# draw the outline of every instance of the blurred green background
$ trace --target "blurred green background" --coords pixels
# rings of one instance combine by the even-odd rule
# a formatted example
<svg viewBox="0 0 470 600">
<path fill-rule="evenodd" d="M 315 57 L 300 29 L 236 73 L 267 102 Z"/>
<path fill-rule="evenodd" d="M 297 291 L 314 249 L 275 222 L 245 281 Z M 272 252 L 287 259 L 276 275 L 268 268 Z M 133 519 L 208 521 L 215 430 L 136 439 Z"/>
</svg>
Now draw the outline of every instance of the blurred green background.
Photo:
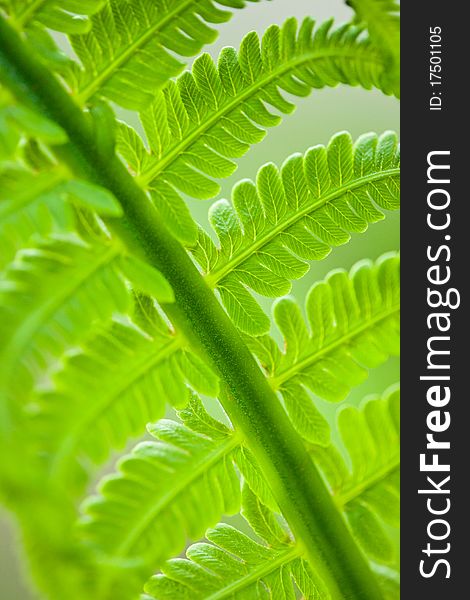
<svg viewBox="0 0 470 600">
<path fill-rule="evenodd" d="M 266 162 L 272 161 L 280 165 L 287 156 L 294 152 L 303 152 L 311 146 L 320 143 L 326 144 L 331 136 L 338 131 L 347 130 L 355 137 L 369 131 L 381 132 L 387 129 L 399 130 L 399 104 L 396 99 L 384 96 L 378 92 L 340 86 L 335 89 L 316 90 L 309 98 L 296 99 L 297 109 L 294 114 L 286 117 L 282 125 L 270 131 L 262 143 L 255 147 L 240 161 L 238 170 L 231 178 L 223 181 L 221 197 L 230 197 L 230 189 L 237 180 L 247 177 L 254 178 L 259 167 Z M 301 19 L 308 14 L 320 22 L 333 16 L 338 23 L 349 20 L 352 12 L 341 0 L 272 0 L 269 4 L 265 2 L 248 6 L 245 10 L 237 12 L 229 23 L 221 26 L 219 39 L 208 49 L 215 57 L 223 46 L 230 45 L 237 47 L 244 34 L 253 29 L 262 32 L 272 23 L 281 24 L 288 17 L 294 16 Z M 323 277 L 331 269 L 341 267 L 348 269 L 357 261 L 366 257 L 373 259 L 388 251 L 399 249 L 399 215 L 395 213 L 387 216 L 385 220 L 372 226 L 366 234 L 354 236 L 350 243 L 334 250 L 326 260 L 313 264 L 309 273 L 299 282 L 294 285 L 292 293 L 302 302 L 306 292 L 315 281 Z M 29 589 L 26 570 L 17 541 L 17 531 L 8 516 L 2 513 L 0 527 L 0 600 L 30 600 L 37 597 Z M 349 401 L 356 402 L 367 394 L 381 391 L 399 379 L 399 360 L 392 359 L 382 367 L 372 372 L 370 378 L 352 393 Z M 190 201 L 192 209 L 200 223 L 207 227 L 207 210 L 212 202 Z M 264 306 L 269 307 L 269 302 L 263 301 Z"/>
</svg>

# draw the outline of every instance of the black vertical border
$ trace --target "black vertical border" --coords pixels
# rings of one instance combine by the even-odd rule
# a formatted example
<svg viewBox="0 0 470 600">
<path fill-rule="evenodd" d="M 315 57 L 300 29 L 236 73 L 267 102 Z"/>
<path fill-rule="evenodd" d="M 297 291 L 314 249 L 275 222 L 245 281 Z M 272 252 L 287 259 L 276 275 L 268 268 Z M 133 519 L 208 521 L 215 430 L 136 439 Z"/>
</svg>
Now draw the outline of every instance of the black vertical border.
<svg viewBox="0 0 470 600">
<path fill-rule="evenodd" d="M 402 197 L 401 230 L 402 258 L 402 434 L 402 485 L 401 516 L 402 547 L 401 552 L 402 600 L 459 600 L 470 596 L 466 580 L 470 575 L 469 528 L 470 490 L 470 424 L 467 407 L 470 402 L 470 387 L 465 378 L 470 376 L 470 316 L 467 312 L 468 282 L 470 275 L 470 184 L 470 137 L 469 116 L 470 94 L 468 81 L 470 69 L 469 55 L 470 31 L 466 25 L 465 4 L 432 0 L 421 2 L 402 1 L 401 89 Z M 439 567 L 433 577 L 426 579 L 419 574 L 419 563 L 425 556 L 422 552 L 428 541 L 426 526 L 432 518 L 426 508 L 426 496 L 417 494 L 417 490 L 426 486 L 426 474 L 419 472 L 419 455 L 426 450 L 426 415 L 431 409 L 425 400 L 428 383 L 419 380 L 426 367 L 428 328 L 425 320 L 430 310 L 427 305 L 427 246 L 442 244 L 443 232 L 434 232 L 427 227 L 427 194 L 430 188 L 426 176 L 428 151 L 450 149 L 451 175 L 451 220 L 449 245 L 451 249 L 451 286 L 458 288 L 461 294 L 461 306 L 456 310 L 450 310 L 452 322 L 450 331 L 451 399 L 448 408 L 451 414 L 451 427 L 441 438 L 450 440 L 451 448 L 446 451 L 451 465 L 450 493 L 451 509 L 446 516 L 452 531 L 446 541 L 434 543 L 436 548 L 450 542 L 450 553 L 434 556 L 448 558 L 451 568 L 450 579 L 445 578 L 446 569 Z M 437 26 L 442 28 L 442 79 L 441 92 L 443 107 L 441 111 L 429 111 L 429 100 L 433 91 L 429 83 L 429 29 Z"/>
</svg>

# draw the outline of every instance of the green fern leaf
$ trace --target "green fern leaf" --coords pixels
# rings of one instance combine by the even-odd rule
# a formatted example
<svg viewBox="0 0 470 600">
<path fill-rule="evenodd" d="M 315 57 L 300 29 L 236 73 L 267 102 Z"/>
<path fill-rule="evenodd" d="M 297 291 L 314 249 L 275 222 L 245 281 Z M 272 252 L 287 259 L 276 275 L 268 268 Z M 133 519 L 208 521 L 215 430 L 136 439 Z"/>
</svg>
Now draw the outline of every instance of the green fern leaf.
<svg viewBox="0 0 470 600">
<path fill-rule="evenodd" d="M 85 33 L 92 25 L 87 17 L 99 11 L 107 0 L 24 0 L 20 2 L 13 0 L 1 0 L 0 5 L 4 6 L 11 17 L 15 26 L 20 29 L 33 27 L 38 24 L 53 30 L 71 34 Z"/>
<path fill-rule="evenodd" d="M 113 314 L 126 314 L 131 306 L 131 289 L 126 278 L 135 275 L 137 269 L 129 270 L 130 259 L 123 258 L 124 250 L 120 244 L 107 242 L 87 244 L 75 235 L 70 234 L 61 238 L 51 238 L 39 246 L 21 250 L 16 259 L 8 268 L 0 283 L 1 312 L 0 327 L 1 337 L 4 342 L 1 349 L 0 386 L 19 402 L 24 402 L 35 382 L 48 377 L 48 373 L 67 348 L 73 347 L 84 337 L 92 325 L 102 322 L 110 321 Z M 151 284 L 146 271 L 147 283 L 162 301 L 172 301 L 172 292 L 159 273 L 152 272 Z M 142 287 L 142 274 L 137 285 Z M 97 296 L 101 301 L 96 303 Z"/>
<path fill-rule="evenodd" d="M 128 280 L 132 282 L 134 290 L 148 295 L 162 303 L 172 303 L 174 299 L 173 291 L 168 283 L 159 271 L 147 263 L 136 257 L 130 256 L 122 257 L 121 264 L 121 268 L 123 273 Z"/>
<path fill-rule="evenodd" d="M 64 233 L 73 229 L 74 219 L 71 205 L 60 197 L 60 185 L 66 176 L 58 170 L 35 174 L 21 166 L 14 164 L 4 168 L 0 174 L 0 269 L 4 268 L 14 257 L 18 250 L 27 246 L 33 238 L 40 238 L 50 234 Z"/>
<path fill-rule="evenodd" d="M 381 51 L 387 62 L 387 67 L 384 71 L 383 76 L 383 86 L 399 96 L 400 88 L 400 4 L 394 0 L 348 0 L 348 4 L 352 6 L 357 15 L 358 21 L 366 24 L 372 41 Z"/>
<path fill-rule="evenodd" d="M 261 42 L 253 31 L 244 38 L 238 53 L 233 47 L 222 50 L 216 66 L 207 53 L 195 60 L 192 72 L 187 72 L 156 94 L 152 104 L 140 114 L 149 147 L 149 153 L 136 133 L 126 125 L 121 125 L 118 137 L 118 149 L 143 187 L 149 189 L 157 207 L 176 235 L 187 244 L 194 242 L 196 234 L 195 224 L 191 222 L 180 193 L 203 199 L 215 197 L 221 187 L 213 178 L 228 177 L 237 168 L 232 159 L 243 156 L 251 145 L 262 141 L 266 128 L 278 125 L 280 117 L 274 110 L 284 114 L 292 112 L 295 106 L 282 95 L 307 96 L 312 89 L 344 83 L 369 88 L 378 84 L 382 67 L 368 41 L 360 36 L 362 29 L 348 25 L 332 30 L 331 20 L 314 30 L 314 22 L 307 17 L 297 31 L 297 20 L 289 19 L 281 28 L 273 25 L 266 32 Z"/>
<path fill-rule="evenodd" d="M 20 140 L 20 136 L 16 126 L 9 117 L 9 112 L 11 100 L 10 96 L 6 93 L 4 89 L 0 89 L 0 161 L 3 162 L 12 158 L 16 151 Z"/>
<path fill-rule="evenodd" d="M 382 398 L 377 397 L 366 399 L 359 409 L 350 406 L 341 408 L 338 417 L 338 427 L 350 461 L 351 471 L 343 462 L 340 456 L 335 454 L 333 458 L 331 448 L 324 450 L 316 448 L 312 451 L 316 461 L 323 470 L 339 506 L 344 507 L 345 515 L 355 538 L 372 561 L 398 567 L 397 537 L 390 535 L 389 528 L 394 528 L 397 533 L 399 526 L 399 469 L 400 461 L 399 438 L 399 390 L 394 388 L 384 394 Z M 336 463 L 333 472 L 331 468 L 332 463 Z"/>
<path fill-rule="evenodd" d="M 60 186 L 59 193 L 65 198 L 70 198 L 72 202 L 92 210 L 101 215 L 113 217 L 118 217 L 122 216 L 122 209 L 118 202 L 112 194 L 105 189 L 85 181 L 77 180 L 70 180 L 65 182 Z"/>
<path fill-rule="evenodd" d="M 304 557 L 301 545 L 292 540 L 274 513 L 260 501 L 245 484 L 243 491 L 243 514 L 257 536 L 265 543 L 261 544 L 227 524 L 220 524 L 206 533 L 207 542 L 193 544 L 186 552 L 187 559 L 178 558 L 170 560 L 163 566 L 161 574 L 153 576 L 145 586 L 146 598 L 156 600 L 169 600 L 173 598 L 202 599 L 288 598 L 294 600 L 297 589 L 306 600 L 331 599 L 329 592 Z M 350 407 L 344 408 L 339 417 L 346 446 L 354 468 L 350 473 L 336 447 L 321 449 L 314 456 L 326 473 L 330 474 L 328 458 L 342 465 L 342 478 L 340 486 L 334 476 L 335 486 L 332 490 L 339 507 L 343 509 L 354 535 L 372 561 L 384 559 L 388 562 L 396 549 L 386 525 L 396 526 L 396 512 L 399 507 L 396 472 L 399 466 L 399 452 L 397 444 L 397 410 L 400 394 L 395 389 L 381 397 L 366 400 L 360 410 Z M 388 567 L 372 562 L 372 568 L 377 574 L 384 596 L 388 600 L 396 599 L 398 592 L 397 574 L 393 567 Z M 372 552 L 382 541 L 391 553 L 386 556 Z M 377 510 L 379 518 L 374 517 Z"/>
<path fill-rule="evenodd" d="M 232 13 L 220 9 L 219 5 L 235 8 L 243 8 L 247 2 L 238 0 L 225 0 L 221 2 L 213 0 L 109 0 L 102 9 L 91 17 L 91 30 L 84 34 L 71 36 L 71 44 L 84 69 L 74 69 L 76 100 L 83 105 L 95 96 L 105 97 L 129 109 L 141 109 L 150 103 L 155 93 L 184 67 L 175 56 L 191 57 L 199 53 L 204 44 L 213 43 L 218 33 L 207 24 L 227 21 Z"/>
<path fill-rule="evenodd" d="M 34 137 L 52 145 L 57 144 L 62 144 L 67 141 L 67 137 L 64 131 L 57 124 L 35 111 L 22 105 L 16 105 L 4 110 L 4 115 L 17 126 L 19 130 L 29 136 Z"/>
<path fill-rule="evenodd" d="M 280 173 L 273 164 L 266 164 L 258 173 L 256 185 L 247 179 L 236 185 L 232 194 L 232 203 L 222 200 L 215 203 L 210 212 L 211 223 L 219 238 L 219 249 L 201 229 L 200 240 L 193 253 L 206 275 L 206 282 L 218 290 L 225 307 L 237 326 L 244 332 L 253 335 L 264 334 L 269 327 L 269 320 L 246 288 L 265 296 L 276 297 L 290 292 L 291 280 L 301 277 L 308 269 L 307 260 L 320 260 L 330 252 L 332 247 L 348 242 L 351 232 L 363 232 L 372 223 L 384 218 L 380 209 L 393 210 L 399 207 L 399 153 L 395 133 L 386 133 L 379 138 L 372 133 L 360 137 L 354 145 L 348 133 L 340 133 L 333 137 L 328 147 L 316 146 L 303 155 L 294 155 L 285 161 Z"/>
<path fill-rule="evenodd" d="M 65 169 L 53 163 L 34 165 L 28 168 L 18 162 L 12 163 L 8 162 L 4 164 L 0 174 L 0 268 L 4 268 L 15 256 L 18 250 L 38 243 L 49 235 L 65 235 L 79 228 L 77 213 L 80 209 L 107 217 L 121 217 L 121 208 L 114 196 L 103 188 L 81 179 L 70 179 Z M 41 146 L 24 145 L 25 161 L 42 163 L 48 157 L 43 157 Z"/>
<path fill-rule="evenodd" d="M 253 493 L 249 485 L 245 484 L 242 490 L 242 506 L 241 513 L 258 537 L 267 542 L 271 547 L 275 548 L 290 542 L 290 537 L 280 523 L 273 512 L 260 500 L 259 496 Z"/>
<path fill-rule="evenodd" d="M 41 169 L 47 170 L 52 164 L 50 154 L 46 157 L 45 144 L 63 143 L 68 139 L 62 128 L 29 106 L 17 103 L 15 98 L 11 97 L 4 86 L 0 91 L 0 173 L 6 170 L 15 168 L 20 169 L 20 165 L 28 165 L 37 171 Z M 33 145 L 36 158 L 43 157 L 40 162 L 31 161 L 33 152 Z M 32 142 L 30 136 L 37 138 Z"/>
<path fill-rule="evenodd" d="M 175 598 L 201 600 L 229 598 L 236 600 L 260 598 L 284 598 L 288 600 L 294 600 L 296 596 L 294 591 L 293 578 L 295 578 L 305 598 L 324 600 L 330 597 L 319 594 L 311 567 L 300 556 L 301 552 L 297 546 L 285 543 L 281 548 L 270 548 L 257 542 L 228 524 L 221 524 L 207 532 L 206 536 L 210 544 L 204 542 L 191 545 L 186 554 L 189 560 L 177 558 L 167 562 L 162 570 L 162 574 L 152 577 L 145 586 L 146 593 L 155 600 L 169 600 Z"/>
<path fill-rule="evenodd" d="M 1 323 L 3 344 L 0 382 L 5 385 L 14 384 L 16 400 L 20 400 L 24 395 L 23 390 L 29 388 L 35 375 L 42 373 L 54 357 L 59 357 L 67 346 L 74 343 L 82 333 L 98 316 L 104 319 L 111 316 L 114 310 L 125 312 L 129 306 L 129 295 L 116 269 L 116 260 L 120 249 L 114 245 L 89 248 L 76 238 L 70 236 L 66 239 L 46 242 L 41 247 L 21 250 L 17 259 L 9 267 L 2 282 L 2 316 Z M 97 290 L 100 298 L 99 308 L 93 299 Z M 14 368 L 15 372 L 14 383 L 11 376 Z M 103 289 L 107 290 L 106 294 L 101 293 Z"/>
<path fill-rule="evenodd" d="M 280 351 L 274 340 L 267 336 L 256 338 L 247 337 L 247 342 L 267 372 L 272 387 L 281 393 L 288 413 L 294 426 L 306 441 L 324 446 L 329 445 L 329 426 L 307 393 L 307 388 L 317 397 L 333 402 L 344 400 L 352 388 L 365 380 L 369 369 L 379 366 L 391 355 L 399 355 L 399 331 L 400 289 L 399 274 L 400 260 L 398 255 L 389 254 L 383 256 L 374 264 L 369 261 L 361 261 L 354 266 L 349 275 L 345 271 L 337 270 L 329 274 L 325 281 L 315 284 L 307 294 L 306 309 L 310 330 L 306 326 L 297 303 L 292 298 L 283 298 L 274 305 L 274 319 L 284 339 L 284 352 Z"/>
<path fill-rule="evenodd" d="M 122 598 L 128 598 L 130 589 L 138 590 L 143 578 L 148 577 L 155 567 L 181 550 L 187 538 L 198 539 L 207 527 L 216 524 L 222 515 L 236 513 L 240 508 L 240 473 L 256 493 L 256 497 L 265 500 L 274 511 L 278 508 L 252 454 L 233 431 L 209 415 L 198 398 L 193 394 L 187 407 L 178 413 L 184 425 L 165 420 L 148 426 L 148 430 L 158 441 L 140 443 L 132 453 L 123 458 L 117 474 L 104 479 L 100 486 L 100 495 L 92 498 L 85 503 L 85 516 L 83 522 L 83 534 L 95 550 L 99 563 L 105 562 L 113 571 L 108 580 L 101 584 L 101 593 L 106 597 L 104 590 L 113 589 L 115 594 L 123 594 Z"/>
<path fill-rule="evenodd" d="M 74 354 L 66 360 L 62 370 L 55 375 L 52 389 L 45 389 L 34 399 L 38 406 L 30 424 L 32 438 L 36 439 L 42 454 L 48 457 L 48 470 L 51 478 L 68 482 L 70 488 L 74 479 L 73 460 L 78 461 L 86 470 L 90 463 L 99 464 L 107 459 L 112 449 L 120 449 L 134 436 L 143 434 L 147 423 L 163 417 L 167 403 L 181 409 L 189 400 L 188 385 L 198 392 L 215 396 L 218 392 L 217 378 L 197 356 L 187 351 L 182 337 L 172 334 L 152 306 L 146 308 L 146 318 L 151 317 L 151 324 L 148 320 L 144 330 L 133 325 L 116 322 L 109 328 L 89 339 L 81 351 Z"/>
<path fill-rule="evenodd" d="M 183 549 L 187 538 L 196 539 L 202 535 L 207 527 L 215 524 L 223 514 L 233 514 L 240 509 L 240 485 L 232 457 L 233 451 L 240 443 L 238 437 L 229 429 L 216 422 L 206 413 L 197 399 L 193 398 L 192 404 L 197 404 L 197 419 L 192 413 L 189 419 L 195 430 L 172 421 L 162 420 L 156 425 L 149 426 L 149 431 L 158 441 L 141 442 L 131 454 L 120 460 L 118 474 L 106 478 L 100 486 L 100 495 L 86 501 L 82 531 L 98 554 L 98 560 L 108 565 L 109 571 L 107 581 L 101 583 L 103 597 L 128 598 L 141 589 L 142 581 L 156 566 Z M 132 570 L 126 564 L 129 560 L 133 566 Z M 197 431 L 202 426 L 203 433 Z"/>
</svg>

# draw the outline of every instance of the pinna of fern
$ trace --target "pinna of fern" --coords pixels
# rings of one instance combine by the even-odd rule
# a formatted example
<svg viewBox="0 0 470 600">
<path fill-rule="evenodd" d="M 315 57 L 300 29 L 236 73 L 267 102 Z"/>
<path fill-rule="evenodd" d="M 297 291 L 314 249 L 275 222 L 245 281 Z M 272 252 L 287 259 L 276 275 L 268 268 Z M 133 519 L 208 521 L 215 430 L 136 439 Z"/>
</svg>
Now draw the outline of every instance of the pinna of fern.
<svg viewBox="0 0 470 600">
<path fill-rule="evenodd" d="M 375 45 L 379 48 L 386 62 L 387 66 L 382 76 L 382 83 L 385 89 L 389 89 L 399 96 L 400 84 L 400 4 L 394 0 L 347 0 L 347 2 L 355 11 L 357 21 L 366 25 L 368 29 L 370 36 Z"/>
<path fill-rule="evenodd" d="M 156 207 L 173 233 L 186 245 L 194 245 L 198 231 L 181 197 L 181 192 L 196 198 L 204 199 L 216 196 L 220 188 L 215 178 L 228 177 L 237 167 L 233 160 L 245 154 L 251 145 L 258 143 L 264 138 L 266 129 L 278 125 L 281 120 L 280 114 L 291 113 L 295 106 L 285 95 L 305 97 L 314 89 L 340 84 L 360 85 L 366 89 L 380 87 L 381 61 L 375 49 L 363 35 L 361 28 L 348 25 L 333 28 L 331 20 L 317 27 L 312 19 L 306 18 L 298 29 L 296 19 L 288 19 L 281 28 L 273 24 L 265 33 L 261 41 L 254 31 L 243 39 L 238 53 L 234 48 L 223 48 L 216 65 L 208 54 L 201 55 L 195 62 L 191 71 L 185 72 L 174 83 L 170 82 L 139 115 L 147 138 L 148 149 L 133 129 L 122 123 L 118 131 L 118 149 L 141 185 L 150 191 Z"/>
<path fill-rule="evenodd" d="M 128 314 L 133 300 L 118 272 L 122 249 L 114 244 L 94 245 L 89 248 L 56 242 L 44 248 L 44 259 L 39 249 L 32 254 L 33 265 L 39 263 L 36 279 L 46 276 L 41 260 L 54 261 L 45 297 L 40 295 L 41 286 L 28 286 L 28 304 L 20 304 L 16 287 L 4 294 L 5 311 L 11 306 L 3 327 L 7 349 L 19 346 L 19 339 L 28 340 L 22 352 L 9 353 L 3 365 L 22 369 L 23 377 L 12 379 L 12 393 L 26 401 L 34 385 L 35 373 L 56 368 L 51 358 L 59 359 L 66 345 L 85 336 L 93 320 L 94 305 L 88 301 L 106 281 L 107 297 L 103 296 L 99 316 L 104 325 L 103 330 L 82 343 L 82 350 L 72 354 L 48 384 L 42 383 L 32 399 L 35 409 L 31 421 L 34 433 L 44 440 L 52 461 L 49 467 L 55 478 L 61 473 L 72 478 L 71 465 L 76 457 L 85 465 L 88 461 L 101 462 L 107 458 L 111 449 L 122 447 L 129 437 L 143 431 L 145 423 L 162 415 L 166 401 L 178 407 L 186 400 L 185 385 L 189 383 L 197 392 L 212 395 L 217 391 L 216 377 L 190 349 L 181 332 L 169 330 L 150 301 L 143 308 L 138 301 L 133 319 L 138 326 L 112 321 L 113 310 Z M 282 357 L 268 337 L 246 338 L 247 344 L 267 368 L 272 388 L 281 391 L 294 425 L 307 440 L 313 435 L 326 434 L 322 419 L 305 395 L 304 385 L 328 400 L 341 400 L 367 373 L 357 362 L 373 368 L 397 352 L 398 286 L 398 262 L 391 259 L 372 269 L 365 263 L 351 280 L 339 272 L 326 284 L 316 286 L 309 296 L 308 307 L 313 334 L 323 331 L 319 338 L 306 342 L 309 336 L 294 304 L 285 299 L 276 306 L 274 317 L 286 339 L 287 357 Z M 268 222 L 264 228 L 268 233 L 271 265 L 282 265 L 284 277 L 295 278 L 295 269 L 288 269 L 297 259 L 283 245 L 283 228 L 270 229 Z M 368 149 L 372 173 L 388 181 L 389 173 L 375 157 L 376 135 L 361 137 L 357 145 Z M 298 212 L 303 219 L 303 206 L 309 199 L 308 185 L 323 185 L 313 170 L 299 173 L 299 185 L 292 189 L 304 189 Z M 250 252 L 256 260 L 262 253 L 253 251 L 261 240 L 246 230 L 240 254 Z M 315 251 L 319 244 L 318 238 L 305 230 L 302 248 Z M 85 253 L 86 261 L 64 260 L 70 251 Z M 395 203 L 397 173 L 394 167 L 390 196 Z M 49 297 L 49 291 L 56 287 L 62 291 L 53 303 Z M 22 260 L 18 267 L 23 279 L 29 271 Z M 347 233 L 336 224 L 333 231 L 347 240 Z M 389 134 L 382 140 L 391 140 L 392 156 L 396 151 L 394 137 Z M 361 201 L 373 209 L 373 204 L 366 191 Z M 323 214 L 323 223 L 333 229 L 333 221 Z M 343 134 L 335 138 L 351 144 L 349 136 Z M 303 410 L 311 418 L 299 420 Z M 262 204 L 253 207 L 262 216 Z M 242 266 L 250 274 L 250 261 Z M 304 348 L 298 356 L 293 347 Z M 329 190 L 329 179 L 325 176 L 325 186 Z M 72 306 L 81 307 L 78 316 Z M 276 201 L 280 204 L 285 196 L 280 195 Z M 6 281 L 15 281 L 12 273 Z M 324 345 L 330 349 L 325 357 Z M 219 231 L 225 225 L 220 219 Z M 292 207 L 289 220 L 296 211 Z M 118 352 L 123 360 L 115 360 Z M 222 245 L 220 261 L 224 259 Z M 259 309 L 263 319 L 268 317 Z M 373 342 L 373 334 L 380 344 Z M 63 257 L 56 266 L 57 257 Z"/>
<path fill-rule="evenodd" d="M 99 560 L 111 565 L 105 584 L 115 598 L 126 597 L 132 587 L 133 575 L 137 580 L 134 585 L 137 592 L 139 578 L 154 565 L 179 552 L 184 546 L 185 538 L 197 539 L 222 516 L 242 511 L 259 538 L 266 541 L 270 548 L 259 549 L 256 543 L 227 525 L 216 526 L 228 545 L 220 547 L 230 554 L 225 555 L 205 544 L 192 545 L 186 554 L 198 567 L 175 558 L 162 566 L 164 575 L 151 579 L 145 590 L 156 599 L 200 597 L 246 597 L 258 590 L 260 597 L 267 597 L 268 589 L 275 597 L 283 591 L 289 598 L 293 593 L 293 579 L 307 598 L 330 598 L 329 593 L 311 565 L 304 558 L 304 552 L 274 514 L 279 510 L 270 495 L 266 495 L 266 483 L 262 477 L 253 477 L 252 471 L 258 467 L 252 456 L 247 464 L 245 443 L 234 431 L 209 416 L 198 398 L 194 396 L 188 408 L 180 413 L 183 424 L 165 420 L 148 429 L 157 440 L 143 443 L 121 461 L 117 474 L 106 477 L 100 485 L 100 495 L 89 500 L 84 507 L 86 517 L 81 525 Z M 399 451 L 398 428 L 399 391 L 392 388 L 380 398 L 367 399 L 361 409 L 344 406 L 338 416 L 338 424 L 352 467 L 352 472 L 336 446 L 312 446 L 312 453 L 322 470 L 337 504 L 344 512 L 352 530 L 386 584 L 396 590 L 396 571 L 398 564 L 396 537 L 389 528 L 397 528 Z M 218 544 L 214 530 L 206 533 L 210 542 Z M 137 508 L 131 500 L 137 496 L 136 486 L 142 503 Z M 133 571 L 126 563 L 125 556 L 137 562 Z M 304 579 L 298 579 L 297 570 L 305 571 Z M 177 478 L 178 487 L 170 485 L 172 478 Z M 203 506 L 194 499 L 205 497 Z M 228 570 L 222 578 L 223 565 Z M 244 476 L 240 481 L 237 472 Z"/>
<path fill-rule="evenodd" d="M 137 109 L 149 103 L 155 93 L 172 77 L 178 74 L 184 66 L 177 57 L 189 57 L 198 54 L 204 45 L 213 41 L 218 35 L 212 24 L 221 24 L 230 19 L 232 12 L 221 8 L 241 9 L 248 3 L 259 0 L 200 0 L 86 0 L 26 0 L 20 3 L 15 0 L 1 0 L 0 7 L 4 7 L 14 27 L 25 33 L 29 42 L 45 61 L 62 76 L 71 88 L 78 103 L 84 104 L 101 97 L 106 97 L 127 108 Z M 47 29 L 67 34 L 80 63 L 72 61 L 56 47 Z"/>
<path fill-rule="evenodd" d="M 135 573 L 125 566 L 120 576 L 120 566 L 131 560 L 154 565 L 182 550 L 186 538 L 195 540 L 224 515 L 239 511 L 239 473 L 256 492 L 258 498 L 273 510 L 279 510 L 251 452 L 238 434 L 210 417 L 194 395 L 189 406 L 178 413 L 185 427 L 166 419 L 148 429 L 165 445 L 157 447 L 152 443 L 141 443 L 130 456 L 121 461 L 120 474 L 104 481 L 101 498 L 90 498 L 86 504 L 86 518 L 82 531 L 97 553 L 98 561 L 109 565 L 114 574 L 106 585 L 117 586 L 114 595 L 134 578 L 137 590 L 141 569 L 137 566 Z M 281 391 L 293 425 L 328 466 L 336 465 L 329 477 L 336 477 L 333 488 L 341 485 L 341 458 L 331 450 L 329 425 L 304 388 L 312 381 L 322 382 L 322 387 L 314 386 L 316 396 L 338 400 L 338 385 L 361 381 L 365 375 L 364 366 L 376 366 L 384 360 L 386 351 L 396 352 L 399 346 L 397 335 L 399 288 L 397 255 L 384 256 L 375 266 L 365 262 L 358 264 L 348 279 L 345 272 L 335 272 L 322 284 L 317 284 L 309 295 L 307 305 L 310 321 L 316 335 L 309 343 L 305 324 L 299 320 L 298 307 L 289 300 L 281 300 L 275 311 L 277 321 L 287 342 L 286 357 L 281 354 L 274 341 L 263 340 L 263 345 L 271 355 L 271 361 L 282 371 L 288 366 L 291 372 Z M 102 447 L 105 431 L 99 422 L 90 420 L 87 429 L 82 431 L 82 460 L 85 452 L 96 456 L 96 448 Z M 64 450 L 77 432 L 71 428 L 66 439 L 59 436 L 68 432 L 45 430 L 48 445 L 56 438 L 61 445 L 51 453 L 55 478 L 59 476 L 56 461 L 65 459 Z M 332 294 L 342 279 L 343 297 L 363 307 L 364 312 L 347 322 L 342 302 Z M 112 425 L 110 443 L 115 444 L 123 423 L 121 410 L 116 406 L 116 417 L 106 417 Z M 71 378 L 69 385 L 79 389 L 67 401 L 67 406 L 84 396 L 77 379 Z M 44 425 L 54 425 L 46 405 L 42 420 Z M 322 292 L 323 303 L 312 303 L 313 296 Z M 261 361 L 267 364 L 262 352 L 258 351 Z M 129 419 L 136 418 L 136 413 L 129 412 Z M 324 308 L 320 315 L 315 306 Z M 394 444 L 389 443 L 389 450 L 394 450 Z M 377 343 L 382 340 L 380 353 Z M 334 364 L 341 368 L 335 373 Z M 295 322 L 295 330 L 288 327 Z M 357 379 L 357 371 L 364 373 Z M 152 463 L 156 470 L 149 470 Z M 376 460 L 382 460 L 380 452 Z"/>
</svg>

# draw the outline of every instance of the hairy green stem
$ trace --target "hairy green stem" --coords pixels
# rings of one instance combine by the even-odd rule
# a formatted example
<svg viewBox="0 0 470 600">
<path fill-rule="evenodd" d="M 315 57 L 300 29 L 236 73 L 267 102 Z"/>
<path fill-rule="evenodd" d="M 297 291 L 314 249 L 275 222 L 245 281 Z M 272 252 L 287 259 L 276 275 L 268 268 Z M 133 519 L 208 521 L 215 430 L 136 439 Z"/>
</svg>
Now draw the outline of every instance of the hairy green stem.
<svg viewBox="0 0 470 600">
<path fill-rule="evenodd" d="M 55 151 L 77 173 L 110 190 L 123 206 L 125 218 L 108 222 L 131 248 L 137 249 L 148 261 L 162 272 L 173 287 L 176 304 L 163 306 L 169 316 L 216 368 L 229 391 L 223 395 L 223 405 L 235 427 L 239 429 L 257 459 L 279 505 L 299 544 L 304 547 L 311 563 L 330 590 L 334 599 L 365 600 L 381 600 L 382 596 L 376 580 L 335 505 L 320 475 L 287 417 L 278 399 L 236 329 L 182 246 L 167 230 L 147 197 L 115 154 L 104 154 L 97 146 L 88 120 L 47 68 L 36 59 L 4 19 L 0 17 L 0 78 L 20 100 L 28 102 L 64 129 L 70 141 Z"/>
</svg>

